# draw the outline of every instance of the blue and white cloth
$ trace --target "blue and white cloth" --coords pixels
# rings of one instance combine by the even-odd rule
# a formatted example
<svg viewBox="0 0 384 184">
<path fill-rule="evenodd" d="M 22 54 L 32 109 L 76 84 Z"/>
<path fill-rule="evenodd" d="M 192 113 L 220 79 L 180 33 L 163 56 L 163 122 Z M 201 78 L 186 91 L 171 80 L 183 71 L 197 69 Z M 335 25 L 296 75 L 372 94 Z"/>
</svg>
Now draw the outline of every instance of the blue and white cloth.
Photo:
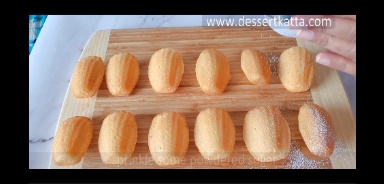
<svg viewBox="0 0 384 184">
<path fill-rule="evenodd" d="M 35 43 L 44 24 L 47 17 L 47 15 L 29 15 L 29 53 L 31 53 L 31 51 Z"/>
</svg>

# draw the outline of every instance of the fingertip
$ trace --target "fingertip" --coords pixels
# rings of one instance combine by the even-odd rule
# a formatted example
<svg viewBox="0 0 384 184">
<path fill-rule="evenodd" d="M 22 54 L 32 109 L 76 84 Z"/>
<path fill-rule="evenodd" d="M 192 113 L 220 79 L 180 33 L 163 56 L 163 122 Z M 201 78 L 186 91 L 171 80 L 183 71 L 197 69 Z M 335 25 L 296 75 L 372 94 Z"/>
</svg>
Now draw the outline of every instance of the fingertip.
<svg viewBox="0 0 384 184">
<path fill-rule="evenodd" d="M 324 53 L 322 52 L 321 52 L 317 54 L 316 57 L 316 62 L 321 58 Z"/>
<path fill-rule="evenodd" d="M 323 65 L 329 66 L 331 61 L 330 62 L 330 58 L 325 55 L 326 54 L 320 53 L 318 54 L 317 54 L 316 58 L 316 62 L 317 62 Z"/>
<path fill-rule="evenodd" d="M 355 63 L 351 60 L 343 56 L 333 53 L 325 52 L 321 52 L 316 55 L 316 62 L 322 65 L 341 71 L 356 76 L 356 63 Z"/>
<path fill-rule="evenodd" d="M 309 41 L 313 39 L 314 39 L 314 32 L 310 30 L 305 30 L 299 29 L 301 30 L 297 30 L 296 33 L 296 37 L 304 39 Z"/>
<path fill-rule="evenodd" d="M 301 33 L 303 31 L 300 29 L 298 30 L 296 30 L 296 35 L 298 38 Z"/>
</svg>

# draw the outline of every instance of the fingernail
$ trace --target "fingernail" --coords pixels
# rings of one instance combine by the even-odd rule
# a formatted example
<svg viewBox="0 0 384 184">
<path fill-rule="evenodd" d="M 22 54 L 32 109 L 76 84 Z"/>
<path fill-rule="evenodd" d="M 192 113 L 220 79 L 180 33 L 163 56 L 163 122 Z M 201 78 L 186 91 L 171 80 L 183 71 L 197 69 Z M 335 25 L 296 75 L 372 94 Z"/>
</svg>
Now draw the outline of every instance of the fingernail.
<svg viewBox="0 0 384 184">
<path fill-rule="evenodd" d="M 296 36 L 300 38 L 302 38 L 306 40 L 312 40 L 314 36 L 314 35 L 313 31 L 305 30 L 299 30 L 296 32 Z"/>
<path fill-rule="evenodd" d="M 323 65 L 329 66 L 330 65 L 330 61 L 328 57 L 324 56 L 323 56 L 320 54 L 319 53 L 316 57 L 316 62 L 317 62 Z"/>
</svg>

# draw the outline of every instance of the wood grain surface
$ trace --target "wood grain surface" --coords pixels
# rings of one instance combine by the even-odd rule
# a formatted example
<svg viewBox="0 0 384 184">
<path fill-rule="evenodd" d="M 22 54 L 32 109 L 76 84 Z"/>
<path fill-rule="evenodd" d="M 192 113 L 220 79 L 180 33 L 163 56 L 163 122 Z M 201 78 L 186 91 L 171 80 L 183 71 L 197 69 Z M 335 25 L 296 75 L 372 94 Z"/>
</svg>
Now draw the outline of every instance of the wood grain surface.
<svg viewBox="0 0 384 184">
<path fill-rule="evenodd" d="M 354 150 L 354 153 L 348 153 L 346 157 L 340 156 L 328 158 L 317 157 L 310 153 L 303 141 L 298 128 L 297 116 L 300 106 L 307 101 L 313 101 L 325 107 L 330 113 L 336 124 L 339 140 L 350 143 L 355 139 L 356 132 L 354 119 L 349 116 L 351 109 L 338 75 L 328 71 L 316 70 L 315 83 L 323 85 L 316 85 L 316 92 L 310 91 L 298 93 L 291 93 L 283 87 L 278 77 L 276 65 L 280 55 L 284 50 L 297 45 L 296 39 L 282 36 L 267 27 L 239 28 L 211 28 L 193 27 L 191 28 L 135 29 L 129 30 L 112 30 L 103 36 L 108 38 L 108 42 L 95 42 L 91 40 L 102 40 L 99 33 L 106 33 L 106 31 L 95 33 L 87 45 L 83 52 L 88 48 L 106 47 L 105 53 L 93 53 L 98 56 L 105 54 L 104 62 L 107 64 L 112 55 L 121 52 L 129 52 L 138 58 L 140 65 L 140 76 L 136 87 L 128 97 L 115 97 L 110 94 L 104 80 L 95 98 L 94 106 L 73 107 L 77 99 L 69 97 L 70 88 L 68 89 L 59 120 L 58 126 L 64 121 L 63 117 L 70 117 L 85 108 L 93 110 L 87 115 L 92 117 L 94 128 L 93 138 L 84 159 L 77 168 L 356 168 L 355 144 L 344 144 L 340 146 L 341 152 Z M 273 105 L 279 108 L 289 124 L 292 136 L 291 152 L 288 158 L 275 162 L 256 162 L 248 151 L 242 139 L 242 126 L 244 117 L 247 111 L 257 106 Z M 160 112 L 175 111 L 183 113 L 186 117 L 190 133 L 190 144 L 185 158 L 181 164 L 170 166 L 158 166 L 151 157 L 147 143 L 149 126 L 154 116 Z M 204 109 L 209 107 L 219 107 L 228 111 L 232 117 L 236 130 L 236 138 L 235 149 L 230 157 L 215 161 L 204 160 L 195 145 L 193 130 L 197 114 Z M 97 145 L 99 132 L 102 121 L 108 114 L 118 110 L 126 110 L 135 115 L 138 126 L 138 140 L 131 158 L 121 165 L 105 165 L 101 160 Z M 149 83 L 147 70 L 150 57 L 155 51 L 167 47 L 179 50 L 182 55 L 184 63 L 184 74 L 179 87 L 174 94 L 159 94 L 154 92 Z M 223 52 L 229 60 L 231 69 L 231 79 L 228 86 L 222 95 L 208 95 L 201 90 L 197 82 L 195 74 L 195 63 L 201 51 L 208 48 L 214 48 Z M 248 81 L 240 66 L 240 59 L 241 51 L 247 48 L 254 48 L 266 53 L 269 59 L 272 72 L 272 83 L 267 85 L 254 85 Z M 332 92 L 337 93 L 338 101 L 332 98 Z M 323 74 L 332 74 L 327 78 L 320 80 L 318 76 L 324 78 Z M 326 90 L 327 96 L 323 95 L 322 90 Z M 344 131 L 344 126 L 351 126 Z M 319 99 L 330 98 L 319 102 Z M 51 162 L 50 168 L 55 168 Z"/>
</svg>

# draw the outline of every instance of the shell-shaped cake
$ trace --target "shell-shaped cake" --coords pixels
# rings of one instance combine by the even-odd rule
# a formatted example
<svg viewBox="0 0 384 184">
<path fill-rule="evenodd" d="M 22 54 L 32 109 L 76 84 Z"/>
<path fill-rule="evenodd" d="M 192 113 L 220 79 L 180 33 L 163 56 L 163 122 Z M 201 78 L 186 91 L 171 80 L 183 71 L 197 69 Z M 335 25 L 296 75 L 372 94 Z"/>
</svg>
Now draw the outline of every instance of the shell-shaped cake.
<svg viewBox="0 0 384 184">
<path fill-rule="evenodd" d="M 241 67 L 244 73 L 249 81 L 254 84 L 269 84 L 271 79 L 271 71 L 268 59 L 265 53 L 258 51 L 260 50 L 250 49 L 246 49 L 242 51 L 241 58 Z"/>
<path fill-rule="evenodd" d="M 55 136 L 52 147 L 52 159 L 55 164 L 59 166 L 67 166 L 74 165 L 80 162 L 84 156 L 87 150 L 93 135 L 93 125 L 91 119 L 86 117 L 80 116 L 76 116 L 66 120 L 66 121 L 62 123 Z"/>
<path fill-rule="evenodd" d="M 268 162 L 275 161 L 283 159 L 287 157 L 289 153 L 291 140 L 291 135 L 288 123 L 287 122 L 277 107 L 271 106 L 264 106 L 260 107 L 257 107 L 249 111 L 246 115 L 244 119 L 243 132 L 243 139 L 245 143 L 248 150 L 255 159 L 260 162 Z"/>
<path fill-rule="evenodd" d="M 280 59 L 278 66 L 278 70 L 280 79 L 283 85 L 288 91 L 293 92 L 300 92 L 307 91 L 311 86 L 313 81 L 314 75 L 314 59 L 311 52 L 310 52 L 305 48 L 297 47 L 293 47 L 286 50 L 281 54 Z"/>
<path fill-rule="evenodd" d="M 100 57 L 96 56 L 89 56 L 80 60 L 77 64 L 73 74 L 71 84 L 71 88 L 73 92 L 73 95 L 77 98 L 88 98 L 94 96 L 95 94 L 98 90 L 102 82 L 105 70 L 104 63 L 102 59 Z"/>
<path fill-rule="evenodd" d="M 155 162 L 159 165 L 173 165 L 181 163 L 187 151 L 189 143 L 189 131 L 186 120 L 185 116 L 183 114 L 176 112 L 165 112 L 155 116 L 150 127 L 148 137 L 148 143 L 150 152 Z"/>
<path fill-rule="evenodd" d="M 137 140 L 137 124 L 134 115 L 128 112 L 123 111 L 119 111 L 110 114 L 104 119 L 99 133 L 98 146 L 102 161 L 106 164 L 123 164 L 130 157 L 134 150 Z"/>
<path fill-rule="evenodd" d="M 201 88 L 205 93 L 210 94 L 222 94 L 226 88 L 228 84 L 231 77 L 230 72 L 230 66 L 228 60 L 224 54 L 218 50 L 212 49 L 207 49 L 202 51 L 197 60 L 195 69 L 197 80 Z"/>
<path fill-rule="evenodd" d="M 302 136 L 305 143 L 310 151 L 315 155 L 322 157 L 328 157 L 332 155 L 334 151 L 335 137 L 334 133 L 333 122 L 330 116 L 327 111 L 323 108 L 313 103 L 306 103 L 300 108 L 298 117 L 299 125 L 299 130 Z"/>
<path fill-rule="evenodd" d="M 181 54 L 177 50 L 169 48 L 163 48 L 163 49 L 156 51 L 152 56 L 149 63 L 148 68 L 148 77 L 151 85 L 155 92 L 160 93 L 172 93 L 176 91 L 181 81 L 184 70 L 184 66 Z"/>
<path fill-rule="evenodd" d="M 125 52 L 127 53 L 119 53 L 112 56 L 109 61 L 106 71 L 106 80 L 107 86 L 111 94 L 115 96 L 128 96 L 132 92 L 136 85 L 139 78 L 140 71 L 139 67 L 139 63 L 136 57 L 132 54 Z"/>
<path fill-rule="evenodd" d="M 199 151 L 204 158 L 208 160 L 215 160 L 223 158 L 230 156 L 234 148 L 235 142 L 235 128 L 232 120 L 228 112 L 223 109 L 217 108 L 207 108 L 199 113 L 196 119 L 195 127 L 194 132 L 195 143 Z"/>
</svg>

